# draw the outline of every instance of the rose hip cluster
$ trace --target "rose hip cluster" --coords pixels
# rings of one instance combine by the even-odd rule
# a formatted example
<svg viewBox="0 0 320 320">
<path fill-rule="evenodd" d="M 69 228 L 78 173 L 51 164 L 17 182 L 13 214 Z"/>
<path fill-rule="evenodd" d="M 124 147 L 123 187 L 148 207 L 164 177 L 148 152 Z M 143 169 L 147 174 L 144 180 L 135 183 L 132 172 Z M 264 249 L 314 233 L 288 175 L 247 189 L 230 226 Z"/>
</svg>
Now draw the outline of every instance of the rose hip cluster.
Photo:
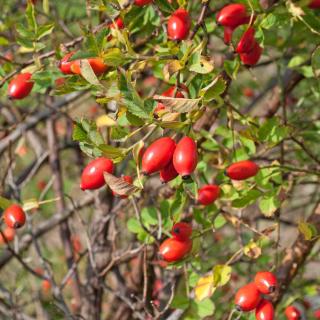
<svg viewBox="0 0 320 320">
<path fill-rule="evenodd" d="M 113 161 L 105 157 L 99 157 L 89 162 L 89 163 L 85 168 L 82 173 L 81 178 L 80 188 L 83 190 L 95 190 L 100 188 L 105 185 L 104 172 L 112 174 L 114 170 L 114 166 Z M 121 178 L 128 183 L 131 184 L 134 182 L 131 176 L 124 175 Z M 115 197 L 118 194 L 112 190 L 112 193 Z M 127 196 L 121 194 L 120 198 L 126 198 Z"/>
<path fill-rule="evenodd" d="M 255 310 L 256 320 L 274 320 L 274 308 L 271 302 L 263 297 L 262 295 L 268 295 L 276 291 L 278 285 L 277 280 L 274 274 L 267 271 L 257 272 L 253 282 L 246 285 L 240 288 L 237 292 L 235 296 L 235 304 L 238 311 L 245 312 L 249 312 Z"/>
<path fill-rule="evenodd" d="M 2 217 L 6 226 L 6 228 L 1 231 L 0 238 L 0 243 L 2 244 L 7 242 L 11 242 L 14 238 L 15 234 L 15 230 L 22 227 L 25 224 L 26 220 L 26 215 L 22 207 L 16 204 L 13 204 L 8 207 L 5 210 Z"/>
<path fill-rule="evenodd" d="M 176 262 L 182 259 L 191 251 L 192 247 L 192 239 L 190 238 L 192 234 L 192 228 L 190 224 L 183 222 L 179 222 L 173 226 L 171 231 L 172 237 L 167 239 L 160 245 L 159 252 L 161 258 L 167 262 Z"/>
<path fill-rule="evenodd" d="M 159 172 L 160 178 L 163 183 L 171 181 L 179 175 L 184 179 L 188 179 L 195 169 L 197 165 L 198 157 L 197 146 L 195 142 L 192 138 L 185 136 L 176 144 L 172 138 L 168 137 L 163 137 L 153 142 L 145 151 L 142 158 L 142 174 L 148 175 Z"/>
<path fill-rule="evenodd" d="M 232 35 L 235 29 L 241 25 L 248 24 L 254 20 L 248 15 L 246 7 L 244 4 L 231 4 L 226 6 L 218 13 L 216 18 L 218 24 L 224 26 L 224 40 L 226 44 L 230 43 L 232 39 Z M 255 39 L 255 30 L 250 24 L 237 44 L 236 51 L 238 53 L 243 64 L 250 66 L 254 65 L 258 62 L 260 58 L 262 53 L 262 49 L 259 44 Z"/>
</svg>

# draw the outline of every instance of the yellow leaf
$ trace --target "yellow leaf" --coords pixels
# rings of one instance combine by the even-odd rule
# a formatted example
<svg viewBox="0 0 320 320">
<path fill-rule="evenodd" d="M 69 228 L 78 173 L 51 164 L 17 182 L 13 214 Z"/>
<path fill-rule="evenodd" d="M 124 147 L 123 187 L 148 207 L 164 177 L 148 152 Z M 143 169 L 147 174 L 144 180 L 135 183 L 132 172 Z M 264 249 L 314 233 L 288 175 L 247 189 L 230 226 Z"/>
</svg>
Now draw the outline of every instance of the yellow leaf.
<svg viewBox="0 0 320 320">
<path fill-rule="evenodd" d="M 196 300 L 200 301 L 206 298 L 207 298 L 211 297 L 214 292 L 216 288 L 214 286 L 214 281 L 213 274 L 211 273 L 208 275 L 204 276 L 199 279 L 196 285 L 195 290 L 195 294 Z"/>
<path fill-rule="evenodd" d="M 99 116 L 96 120 L 96 123 L 97 127 L 103 127 L 108 126 L 106 127 L 115 126 L 117 124 L 116 121 L 107 115 L 101 115 L 103 116 Z"/>
<path fill-rule="evenodd" d="M 243 251 L 245 255 L 252 259 L 256 259 L 260 256 L 262 251 L 260 247 L 259 247 L 257 243 L 252 240 L 245 246 Z"/>
</svg>

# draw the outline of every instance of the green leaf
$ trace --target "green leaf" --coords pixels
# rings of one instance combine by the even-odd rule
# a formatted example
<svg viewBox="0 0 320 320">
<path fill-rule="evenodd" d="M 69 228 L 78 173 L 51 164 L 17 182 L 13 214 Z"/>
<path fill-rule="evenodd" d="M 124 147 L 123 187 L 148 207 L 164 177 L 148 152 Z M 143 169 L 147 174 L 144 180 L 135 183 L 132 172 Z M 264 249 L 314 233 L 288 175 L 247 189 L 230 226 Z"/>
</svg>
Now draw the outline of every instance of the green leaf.
<svg viewBox="0 0 320 320">
<path fill-rule="evenodd" d="M 240 198 L 232 201 L 232 207 L 238 208 L 242 208 L 248 206 L 256 201 L 256 200 L 261 194 L 262 193 L 258 190 L 254 189 L 253 190 L 249 190 L 246 194 L 240 196 Z"/>
<path fill-rule="evenodd" d="M 240 67 L 240 62 L 238 58 L 237 58 L 233 60 L 226 60 L 224 63 L 224 68 L 227 73 L 231 78 L 236 79 L 237 74 Z"/>
<path fill-rule="evenodd" d="M 43 0 L 43 8 L 44 14 L 45 12 L 48 16 L 50 9 L 49 0 Z"/>
<path fill-rule="evenodd" d="M 10 200 L 0 196 L 0 208 L 4 210 L 9 207 L 12 203 Z"/>
<path fill-rule="evenodd" d="M 21 23 L 17 23 L 16 26 L 16 30 L 22 38 L 26 38 L 28 40 L 33 40 L 34 38 L 34 32 L 30 30 L 24 25 Z"/>
<path fill-rule="evenodd" d="M 196 52 L 191 56 L 190 61 L 189 71 L 194 72 L 201 74 L 206 74 L 212 72 L 214 68 L 214 64 L 213 60 L 207 57 L 203 56 L 198 52 Z"/>
<path fill-rule="evenodd" d="M 157 215 L 157 211 L 155 207 L 146 207 L 141 210 L 141 215 L 143 222 L 147 225 L 157 225 L 159 221 L 158 220 Z"/>
<path fill-rule="evenodd" d="M 193 180 L 191 179 L 187 179 L 189 180 L 184 180 L 183 183 L 184 190 L 193 198 L 197 198 L 198 192 L 198 187 L 197 183 Z"/>
<path fill-rule="evenodd" d="M 122 161 L 124 157 L 125 157 L 127 152 L 126 149 L 121 148 L 117 148 L 109 145 L 104 144 L 98 146 L 98 149 L 102 152 L 103 156 L 114 160 L 114 162 L 118 162 Z"/>
<path fill-rule="evenodd" d="M 86 79 L 91 85 L 101 86 L 101 85 L 90 64 L 87 59 L 83 59 L 81 60 L 80 61 L 80 66 L 81 74 L 85 80 Z"/>
<path fill-rule="evenodd" d="M 317 231 L 314 225 L 311 224 L 306 222 L 300 222 L 298 225 L 299 232 L 303 234 L 304 238 L 309 241 L 316 236 L 317 236 Z"/>
<path fill-rule="evenodd" d="M 260 23 L 260 27 L 264 29 L 269 29 L 273 26 L 274 26 L 277 21 L 277 19 L 275 15 L 271 13 L 269 14 L 265 17 L 263 19 Z"/>
<path fill-rule="evenodd" d="M 193 303 L 197 304 L 196 305 L 196 307 L 197 313 L 200 319 L 203 319 L 210 316 L 214 314 L 215 308 L 215 306 L 213 302 L 208 298 L 201 301 L 194 301 Z"/>
<path fill-rule="evenodd" d="M 305 63 L 308 59 L 308 58 L 309 57 L 300 55 L 296 55 L 289 61 L 288 66 L 290 68 L 294 68 L 300 66 Z"/>
<path fill-rule="evenodd" d="M 133 86 L 131 82 L 131 74 L 128 72 L 125 73 L 125 75 L 122 71 L 120 74 L 119 81 L 119 89 L 121 92 L 123 100 L 123 104 L 127 107 L 128 111 L 139 118 L 148 119 L 151 117 L 152 107 L 150 108 L 149 106 L 145 105 L 143 100 L 140 97 Z"/>
<path fill-rule="evenodd" d="M 78 141 L 80 142 L 87 141 L 87 133 L 79 123 L 74 124 L 73 133 L 72 137 L 74 141 Z"/>
<path fill-rule="evenodd" d="M 271 217 L 280 206 L 280 202 L 277 194 L 273 194 L 269 195 L 265 195 L 260 199 L 259 203 L 259 207 L 261 211 L 265 216 L 270 217 Z"/>
<path fill-rule="evenodd" d="M 320 75 L 320 47 L 317 47 L 315 51 L 313 52 L 312 57 L 311 63 L 314 75 L 316 76 L 314 77 L 319 77 Z"/>
<path fill-rule="evenodd" d="M 7 46 L 9 44 L 9 40 L 2 36 L 0 36 L 0 45 L 3 46 Z"/>
<path fill-rule="evenodd" d="M 33 5 L 29 2 L 28 3 L 27 8 L 25 12 L 26 14 L 27 21 L 29 26 L 29 29 L 33 30 L 36 34 L 37 32 L 37 24 L 35 14 L 35 9 Z"/>
<path fill-rule="evenodd" d="M 188 308 L 190 303 L 188 297 L 187 297 L 180 295 L 175 295 L 171 304 L 171 307 L 175 309 L 183 309 L 183 310 Z"/>
<path fill-rule="evenodd" d="M 103 57 L 104 62 L 109 66 L 117 67 L 125 64 L 125 62 L 129 61 L 124 55 L 120 49 L 118 48 L 114 48 L 107 50 Z"/>
<path fill-rule="evenodd" d="M 218 98 L 219 96 L 225 92 L 226 88 L 226 83 L 224 79 L 222 77 L 218 76 L 208 85 L 200 90 L 199 95 L 202 96 L 205 102 L 209 102 L 213 100 Z"/>
<path fill-rule="evenodd" d="M 122 140 L 128 135 L 129 131 L 128 129 L 123 127 L 117 126 L 111 128 L 111 139 L 116 141 L 120 141 Z"/>
<path fill-rule="evenodd" d="M 53 25 L 55 24 L 46 24 L 48 25 L 43 25 L 39 27 L 36 35 L 37 40 L 39 40 L 44 37 L 52 33 L 53 30 L 55 26 Z"/>
<path fill-rule="evenodd" d="M 135 233 L 139 233 L 143 230 L 139 222 L 136 218 L 130 218 L 127 222 L 127 228 L 130 232 Z"/>
</svg>

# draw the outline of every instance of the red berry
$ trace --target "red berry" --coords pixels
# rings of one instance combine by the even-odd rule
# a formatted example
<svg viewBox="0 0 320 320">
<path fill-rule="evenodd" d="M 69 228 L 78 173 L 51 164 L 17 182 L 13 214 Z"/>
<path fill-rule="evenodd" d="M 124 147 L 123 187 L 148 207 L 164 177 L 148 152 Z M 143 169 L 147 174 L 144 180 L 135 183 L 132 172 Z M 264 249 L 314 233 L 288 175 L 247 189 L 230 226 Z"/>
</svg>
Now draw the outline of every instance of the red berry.
<svg viewBox="0 0 320 320">
<path fill-rule="evenodd" d="M 285 310 L 285 314 L 288 320 L 297 320 L 301 319 L 301 313 L 295 306 L 292 305 L 288 306 Z"/>
<path fill-rule="evenodd" d="M 131 176 L 122 176 L 121 178 L 128 183 L 131 184 L 133 183 L 133 180 Z M 123 195 L 119 196 L 123 199 L 127 198 L 129 196 Z M 115 196 L 117 196 L 117 193 L 113 191 L 112 190 L 112 194 Z"/>
<path fill-rule="evenodd" d="M 254 92 L 253 89 L 252 89 L 248 87 L 244 87 L 242 91 L 243 95 L 249 98 L 253 97 L 254 96 Z"/>
<path fill-rule="evenodd" d="M 80 239 L 78 235 L 72 235 L 71 238 L 72 246 L 75 253 L 80 253 L 82 250 L 82 244 Z"/>
<path fill-rule="evenodd" d="M 146 150 L 143 155 L 142 160 L 142 170 L 143 174 L 149 175 L 162 169 L 166 167 L 172 159 L 173 154 L 176 147 L 174 140 L 169 137 L 165 137 L 158 139 L 151 144 Z"/>
<path fill-rule="evenodd" d="M 231 164 L 226 170 L 226 175 L 232 179 L 235 180 L 244 180 L 254 176 L 258 173 L 259 169 L 258 165 L 252 161 L 248 160 L 243 160 L 245 161 L 241 161 Z"/>
<path fill-rule="evenodd" d="M 314 9 L 319 9 L 320 7 L 320 0 L 313 0 L 309 3 L 308 7 L 309 5 L 309 8 Z"/>
<path fill-rule="evenodd" d="M 151 3 L 153 1 L 151 0 L 135 0 L 135 5 L 139 6 L 143 6 Z"/>
<path fill-rule="evenodd" d="M 4 244 L 4 243 L 13 241 L 15 236 L 15 229 L 14 229 L 7 227 L 3 230 L 2 229 L 2 234 L 0 234 L 0 244 Z"/>
<path fill-rule="evenodd" d="M 185 241 L 189 239 L 192 234 L 192 228 L 190 224 L 188 223 L 182 222 L 181 222 L 174 224 L 174 226 L 172 228 L 171 233 L 175 239 L 182 241 Z"/>
<path fill-rule="evenodd" d="M 80 188 L 83 190 L 91 189 L 97 189 L 105 185 L 104 175 L 103 174 L 104 172 L 113 173 L 113 163 L 110 159 L 102 157 L 96 159 L 91 161 L 85 168 L 82 173 L 81 180 Z"/>
<path fill-rule="evenodd" d="M 234 29 L 235 28 L 229 27 L 225 27 L 224 30 L 224 43 L 226 44 L 230 44 L 230 42 L 231 42 Z"/>
<path fill-rule="evenodd" d="M 182 259 L 191 251 L 192 247 L 192 240 L 180 241 L 174 238 L 168 238 L 160 245 L 159 252 L 163 259 L 167 262 L 176 262 L 181 260 Z"/>
<path fill-rule="evenodd" d="M 260 293 L 256 287 L 254 283 L 249 283 L 238 290 L 235 297 L 235 303 L 239 311 L 245 311 L 243 312 L 251 311 L 256 308 L 259 303 L 261 298 Z"/>
<path fill-rule="evenodd" d="M 273 320 L 274 318 L 274 309 L 273 304 L 269 301 L 265 299 L 262 299 L 256 309 L 256 320 Z"/>
<path fill-rule="evenodd" d="M 19 205 L 14 204 L 12 205 L 11 205 L 4 211 L 3 216 L 4 221 L 6 225 L 10 228 L 16 229 L 21 227 L 25 224 L 26 218 L 25 212 L 23 210 Z"/>
<path fill-rule="evenodd" d="M 102 58 L 96 57 L 94 58 L 88 58 L 87 60 L 93 70 L 96 75 L 100 75 L 106 72 L 106 71 L 108 67 L 104 62 Z M 81 64 L 81 60 L 75 60 L 73 64 L 71 66 L 71 71 L 75 74 L 81 75 L 81 70 L 80 66 Z"/>
<path fill-rule="evenodd" d="M 42 289 L 45 294 L 48 294 L 51 288 L 51 282 L 48 280 L 43 280 L 42 283 Z"/>
<path fill-rule="evenodd" d="M 256 43 L 256 41 L 254 37 L 255 33 L 255 29 L 251 27 L 249 27 L 244 33 L 240 39 L 237 45 L 236 52 L 239 53 L 247 53 L 251 51 L 254 47 Z"/>
<path fill-rule="evenodd" d="M 187 136 L 182 138 L 177 145 L 173 155 L 173 163 L 176 170 L 182 177 L 183 179 L 187 179 L 190 175 L 195 169 L 197 165 L 198 157 L 197 148 L 196 144 L 194 140 Z"/>
<path fill-rule="evenodd" d="M 241 4 L 230 4 L 221 9 L 221 10 L 217 15 L 216 20 L 217 18 L 217 23 L 223 26 L 235 28 L 238 26 L 248 22 L 248 18 L 251 19 L 247 15 L 246 9 L 245 5 Z"/>
<path fill-rule="evenodd" d="M 256 64 L 259 60 L 263 51 L 259 44 L 256 42 L 254 45 L 253 49 L 249 52 L 240 54 L 240 58 L 244 65 L 251 66 Z"/>
<path fill-rule="evenodd" d="M 29 95 L 33 87 L 34 83 L 34 82 L 30 80 L 33 74 L 29 73 L 21 73 L 11 80 L 8 87 L 8 95 L 10 99 L 22 99 Z"/>
<path fill-rule="evenodd" d="M 75 51 L 73 51 L 68 53 L 60 60 L 59 64 L 59 68 L 62 73 L 67 74 L 72 74 L 71 66 L 73 65 L 75 61 L 69 61 L 69 60 L 75 53 Z"/>
<path fill-rule="evenodd" d="M 189 92 L 188 87 L 183 84 L 180 84 L 180 86 L 177 90 L 176 87 L 177 86 L 172 86 L 161 94 L 162 96 L 169 97 L 174 97 L 174 91 L 175 93 L 175 97 L 178 98 L 187 98 L 189 94 Z M 156 113 L 160 111 L 160 110 L 164 110 L 165 108 L 164 104 L 163 104 L 159 102 L 157 106 L 154 111 Z"/>
<path fill-rule="evenodd" d="M 219 196 L 220 194 L 220 187 L 217 185 L 206 185 L 204 186 L 198 190 L 198 202 L 204 205 L 209 205 L 213 203 Z"/>
<path fill-rule="evenodd" d="M 320 309 L 314 311 L 314 315 L 315 319 L 320 319 Z"/>
<path fill-rule="evenodd" d="M 169 39 L 174 40 L 183 40 L 187 38 L 190 30 L 191 24 L 191 20 L 188 11 L 185 10 L 181 8 L 177 10 L 171 15 L 171 16 L 168 21 L 168 25 L 167 30 Z"/>
<path fill-rule="evenodd" d="M 166 183 L 174 179 L 178 176 L 178 174 L 173 165 L 173 163 L 171 160 L 168 165 L 164 168 L 160 170 L 160 179 L 162 183 Z"/>
<path fill-rule="evenodd" d="M 125 25 L 124 27 L 124 23 L 122 19 L 123 18 L 118 17 L 115 21 L 115 22 L 110 23 L 109 26 L 111 28 L 116 28 L 116 25 L 118 29 L 124 29 Z"/>
<path fill-rule="evenodd" d="M 255 277 L 254 282 L 260 292 L 264 294 L 268 294 L 272 293 L 276 290 L 277 286 L 277 280 L 276 276 L 272 273 L 267 271 L 261 271 L 263 272 L 258 272 Z"/>
</svg>

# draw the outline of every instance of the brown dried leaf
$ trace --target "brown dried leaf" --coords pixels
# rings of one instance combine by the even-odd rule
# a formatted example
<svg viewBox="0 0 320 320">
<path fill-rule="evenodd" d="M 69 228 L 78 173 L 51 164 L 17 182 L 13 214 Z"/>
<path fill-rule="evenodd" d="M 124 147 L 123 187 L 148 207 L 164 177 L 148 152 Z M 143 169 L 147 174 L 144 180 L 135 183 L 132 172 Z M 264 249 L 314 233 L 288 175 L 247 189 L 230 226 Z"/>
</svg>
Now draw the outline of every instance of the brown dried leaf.
<svg viewBox="0 0 320 320">
<path fill-rule="evenodd" d="M 196 99 L 176 98 L 167 97 L 159 95 L 154 95 L 154 99 L 161 102 L 165 107 L 169 109 L 170 112 L 186 113 L 187 112 L 198 109 L 198 105 L 201 99 L 201 98 Z"/>
<path fill-rule="evenodd" d="M 106 172 L 104 172 L 104 178 L 106 183 L 116 194 L 129 196 L 140 190 L 138 187 L 125 181 L 124 179 L 120 178 Z"/>
</svg>

